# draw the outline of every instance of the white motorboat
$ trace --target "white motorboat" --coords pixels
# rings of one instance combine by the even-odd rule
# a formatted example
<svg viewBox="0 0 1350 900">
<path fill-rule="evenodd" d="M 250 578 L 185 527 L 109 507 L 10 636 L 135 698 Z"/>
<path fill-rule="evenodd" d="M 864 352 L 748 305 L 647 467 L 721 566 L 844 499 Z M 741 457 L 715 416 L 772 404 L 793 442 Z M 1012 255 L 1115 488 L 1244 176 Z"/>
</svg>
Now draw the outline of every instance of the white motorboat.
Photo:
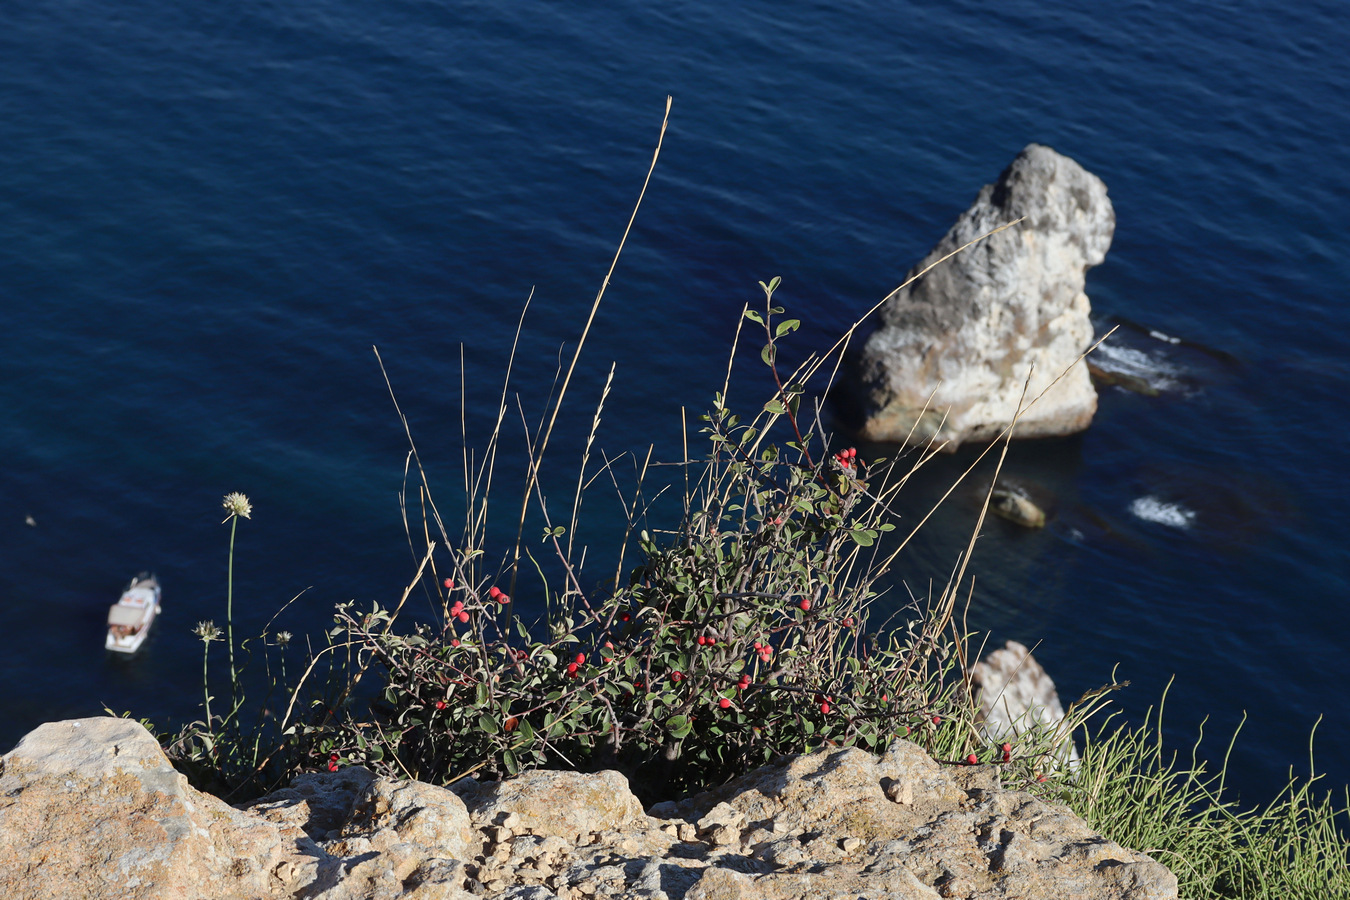
<svg viewBox="0 0 1350 900">
<path fill-rule="evenodd" d="M 107 635 L 105 645 L 106 649 L 117 652 L 131 654 L 136 652 L 144 642 L 151 626 L 160 610 L 161 589 L 156 577 L 150 573 L 143 572 L 132 580 L 117 603 L 109 608 Z"/>
</svg>

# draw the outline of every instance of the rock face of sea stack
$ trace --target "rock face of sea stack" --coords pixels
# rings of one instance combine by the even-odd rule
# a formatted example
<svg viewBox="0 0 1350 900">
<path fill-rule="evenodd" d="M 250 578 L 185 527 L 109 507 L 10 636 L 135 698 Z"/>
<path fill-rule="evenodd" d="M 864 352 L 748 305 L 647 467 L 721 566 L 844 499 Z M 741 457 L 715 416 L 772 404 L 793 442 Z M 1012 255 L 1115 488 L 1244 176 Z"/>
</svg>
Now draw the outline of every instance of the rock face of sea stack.
<svg viewBox="0 0 1350 900">
<path fill-rule="evenodd" d="M 1089 426 L 1098 402 L 1085 363 L 1076 359 L 1091 344 L 1090 304 L 1084 290 L 1086 269 L 1103 262 L 1114 232 L 1115 216 L 1103 182 L 1071 159 L 1044 145 L 1028 145 L 992 185 L 987 185 L 941 241 L 909 274 L 914 274 L 979 236 L 1024 216 L 1025 220 L 959 253 L 887 299 L 880 313 L 881 326 L 869 337 L 856 363 L 856 377 L 862 388 L 863 438 L 881 441 L 946 442 L 951 451 L 964 441 L 994 438 L 1013 420 L 1030 370 L 1025 402 L 1041 398 L 1017 420 L 1016 437 L 1042 437 L 1072 434 Z"/>
</svg>

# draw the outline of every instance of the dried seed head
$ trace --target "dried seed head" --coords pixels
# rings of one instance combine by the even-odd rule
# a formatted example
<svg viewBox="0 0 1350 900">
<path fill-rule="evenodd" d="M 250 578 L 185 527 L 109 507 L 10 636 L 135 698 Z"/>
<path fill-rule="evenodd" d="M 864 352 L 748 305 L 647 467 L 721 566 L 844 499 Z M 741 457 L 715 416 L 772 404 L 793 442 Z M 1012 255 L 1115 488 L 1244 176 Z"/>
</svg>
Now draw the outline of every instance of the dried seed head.
<svg viewBox="0 0 1350 900">
<path fill-rule="evenodd" d="M 237 492 L 231 492 L 223 497 L 223 507 L 228 513 L 227 519 L 232 516 L 237 516 L 245 518 L 251 518 L 251 503 L 244 494 Z"/>
<path fill-rule="evenodd" d="M 205 643 L 209 643 L 220 638 L 221 634 L 221 630 L 210 620 L 199 622 L 193 629 L 193 633 L 199 637 Z"/>
</svg>

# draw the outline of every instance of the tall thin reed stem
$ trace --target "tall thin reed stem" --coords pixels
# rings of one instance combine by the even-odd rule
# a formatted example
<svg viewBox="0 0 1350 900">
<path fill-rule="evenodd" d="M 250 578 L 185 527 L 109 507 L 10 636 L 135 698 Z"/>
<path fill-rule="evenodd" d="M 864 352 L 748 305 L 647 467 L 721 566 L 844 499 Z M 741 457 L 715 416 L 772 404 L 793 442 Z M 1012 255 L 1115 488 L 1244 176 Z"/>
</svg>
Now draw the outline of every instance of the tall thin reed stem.
<svg viewBox="0 0 1350 900">
<path fill-rule="evenodd" d="M 247 497 L 243 493 L 234 492 L 224 496 L 223 505 L 228 514 L 226 521 L 231 524 L 231 531 L 227 570 L 227 619 L 226 634 L 231 680 L 231 710 L 225 721 L 232 719 L 239 710 L 243 701 L 240 693 L 238 672 L 235 662 L 235 644 L 233 636 L 233 563 L 236 533 L 239 517 L 251 518 L 252 507 Z"/>
<path fill-rule="evenodd" d="M 233 620 L 232 611 L 233 583 L 233 561 L 236 531 L 239 516 L 235 513 L 231 518 L 231 533 L 227 572 L 227 633 L 228 653 L 231 678 L 231 690 L 232 710 L 237 710 L 239 703 L 238 679 L 234 655 L 235 645 L 232 624 Z"/>
<path fill-rule="evenodd" d="M 209 640 L 204 640 L 203 667 L 203 691 L 204 699 L 205 719 L 209 731 L 212 720 L 210 708 L 210 697 L 208 677 Z"/>
</svg>

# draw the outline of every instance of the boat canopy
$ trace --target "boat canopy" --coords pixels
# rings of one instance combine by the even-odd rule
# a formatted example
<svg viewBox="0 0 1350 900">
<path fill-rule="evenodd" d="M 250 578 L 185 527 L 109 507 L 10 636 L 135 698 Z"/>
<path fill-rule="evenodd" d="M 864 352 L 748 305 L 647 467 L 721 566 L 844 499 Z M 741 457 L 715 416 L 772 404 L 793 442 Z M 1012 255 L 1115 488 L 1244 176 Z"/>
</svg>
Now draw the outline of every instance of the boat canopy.
<svg viewBox="0 0 1350 900">
<path fill-rule="evenodd" d="M 119 604 L 115 604 L 110 607 L 108 625 L 135 626 L 142 624 L 146 611 L 142 608 L 135 608 Z"/>
<path fill-rule="evenodd" d="M 122 605 L 145 606 L 154 601 L 154 593 L 151 589 L 143 587 L 133 587 L 124 592 L 120 602 Z"/>
</svg>

